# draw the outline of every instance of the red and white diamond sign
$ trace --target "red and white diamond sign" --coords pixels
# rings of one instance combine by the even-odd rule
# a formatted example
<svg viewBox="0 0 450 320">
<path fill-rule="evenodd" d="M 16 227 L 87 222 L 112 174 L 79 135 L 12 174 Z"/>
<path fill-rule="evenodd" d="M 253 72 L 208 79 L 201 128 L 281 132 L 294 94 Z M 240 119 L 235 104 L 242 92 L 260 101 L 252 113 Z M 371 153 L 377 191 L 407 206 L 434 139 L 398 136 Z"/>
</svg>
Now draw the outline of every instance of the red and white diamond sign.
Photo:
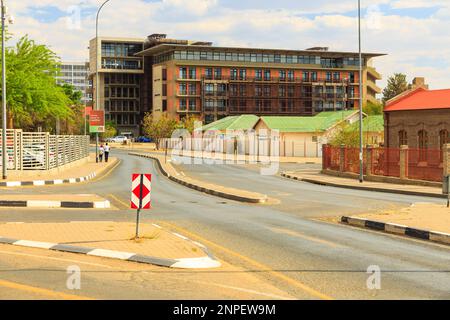
<svg viewBox="0 0 450 320">
<path fill-rule="evenodd" d="M 131 205 L 131 209 L 151 209 L 151 174 L 132 174 L 132 182 Z"/>
</svg>

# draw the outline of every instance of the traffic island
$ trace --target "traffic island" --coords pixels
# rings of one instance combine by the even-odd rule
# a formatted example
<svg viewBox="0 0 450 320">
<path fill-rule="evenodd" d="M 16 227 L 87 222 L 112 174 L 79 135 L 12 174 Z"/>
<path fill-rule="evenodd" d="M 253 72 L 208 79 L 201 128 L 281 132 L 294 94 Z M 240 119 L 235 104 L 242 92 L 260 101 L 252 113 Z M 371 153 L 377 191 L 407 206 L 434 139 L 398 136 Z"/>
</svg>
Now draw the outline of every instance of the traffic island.
<svg viewBox="0 0 450 320">
<path fill-rule="evenodd" d="M 35 187 L 53 185 L 59 185 L 81 183 L 91 181 L 100 178 L 118 166 L 120 162 L 120 160 L 112 156 L 107 163 L 96 163 L 95 154 L 91 154 L 89 158 L 86 162 L 75 165 L 56 172 L 51 173 L 41 170 L 35 170 L 23 171 L 19 173 L 10 174 L 7 180 L 0 180 L 0 187 L 10 188 L 11 187 Z"/>
<path fill-rule="evenodd" d="M 357 178 L 349 178 L 326 175 L 319 172 L 284 172 L 280 175 L 285 178 L 314 184 L 318 185 L 366 191 L 398 194 L 407 195 L 428 197 L 437 198 L 447 198 L 447 196 L 442 194 L 442 188 L 436 187 L 416 185 L 397 184 L 381 182 L 366 181 L 361 184 Z"/>
<path fill-rule="evenodd" d="M 179 234 L 170 232 L 155 224 L 147 224 L 143 223 L 140 225 L 141 235 L 140 239 L 135 239 L 135 224 L 126 222 L 71 222 L 69 223 L 16 223 L 0 224 L 0 243 L 28 247 L 82 254 L 106 258 L 123 260 L 160 266 L 174 268 L 201 269 L 206 268 L 215 268 L 221 265 L 208 250 L 205 246 Z"/>
<path fill-rule="evenodd" d="M 182 177 L 170 163 L 166 163 L 165 160 L 164 155 L 141 153 L 128 153 L 131 155 L 155 160 L 162 174 L 171 180 L 177 183 L 195 190 L 219 197 L 242 202 L 253 203 L 266 203 L 268 199 L 267 195 L 262 194 L 239 189 L 225 187 L 197 180 L 187 177 Z"/>
<path fill-rule="evenodd" d="M 12 195 L 2 194 L 0 197 L 0 207 L 38 208 L 62 208 L 81 209 L 79 208 L 88 209 L 107 209 L 111 207 L 110 202 L 107 200 L 96 195 L 89 194 L 77 195 L 70 194 L 64 195 L 65 194 L 31 195 L 27 195 L 25 201 L 23 195 L 11 194 Z"/>
<path fill-rule="evenodd" d="M 383 211 L 378 213 L 374 213 L 355 216 L 342 216 L 339 222 L 357 227 L 369 229 L 398 235 L 450 245 L 450 209 L 443 205 L 439 205 L 426 203 L 417 203 L 410 207 L 398 210 Z"/>
</svg>

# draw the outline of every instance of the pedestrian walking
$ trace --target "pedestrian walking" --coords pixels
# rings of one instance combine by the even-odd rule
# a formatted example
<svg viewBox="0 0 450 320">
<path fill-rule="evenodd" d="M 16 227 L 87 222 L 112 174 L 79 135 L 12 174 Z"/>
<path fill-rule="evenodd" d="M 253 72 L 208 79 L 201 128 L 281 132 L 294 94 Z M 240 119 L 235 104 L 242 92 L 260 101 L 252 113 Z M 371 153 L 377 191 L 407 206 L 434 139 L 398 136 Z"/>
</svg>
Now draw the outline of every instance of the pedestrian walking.
<svg viewBox="0 0 450 320">
<path fill-rule="evenodd" d="M 103 162 L 104 146 L 102 145 L 104 144 L 100 145 L 99 150 L 99 162 Z"/>
<path fill-rule="evenodd" d="M 107 163 L 109 158 L 110 148 L 110 147 L 107 142 L 104 148 L 105 160 L 106 164 Z"/>
</svg>

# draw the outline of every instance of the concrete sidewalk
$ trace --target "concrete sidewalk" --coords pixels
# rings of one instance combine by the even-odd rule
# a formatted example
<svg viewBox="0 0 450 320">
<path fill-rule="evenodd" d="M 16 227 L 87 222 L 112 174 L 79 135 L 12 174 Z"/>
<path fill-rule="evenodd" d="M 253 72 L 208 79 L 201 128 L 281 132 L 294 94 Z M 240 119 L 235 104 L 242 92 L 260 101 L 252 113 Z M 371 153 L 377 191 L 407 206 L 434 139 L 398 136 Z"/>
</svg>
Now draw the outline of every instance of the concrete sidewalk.
<svg viewBox="0 0 450 320">
<path fill-rule="evenodd" d="M 386 210 L 375 213 L 364 214 L 353 216 L 344 216 L 339 220 L 343 223 L 359 227 L 421 239 L 437 242 L 444 244 L 450 245 L 450 209 L 444 205 L 440 205 L 427 203 L 416 203 L 410 207 L 397 210 Z"/>
<path fill-rule="evenodd" d="M 166 164 L 164 155 L 155 153 L 128 153 L 131 155 L 143 157 L 156 160 L 163 174 L 173 181 L 193 189 L 213 195 L 237 201 L 253 203 L 263 203 L 267 201 L 267 196 L 262 194 L 239 189 L 231 188 L 209 183 L 184 176 L 177 172 L 176 170 L 169 161 Z"/>
<path fill-rule="evenodd" d="M 355 179 L 345 178 L 332 176 L 310 171 L 306 172 L 289 172 L 287 171 L 280 174 L 284 177 L 297 180 L 322 185 L 345 188 L 352 189 L 371 191 L 400 194 L 420 196 L 439 198 L 446 198 L 447 196 L 443 195 L 441 188 L 434 187 L 410 185 L 376 182 L 366 181 L 362 183 Z"/>
<path fill-rule="evenodd" d="M 171 267 L 190 268 L 197 268 L 219 266 L 218 261 L 212 258 L 203 245 L 192 241 L 185 237 L 165 230 L 156 224 L 140 223 L 140 239 L 135 240 L 135 224 L 124 222 L 71 222 L 69 223 L 14 223 L 0 224 L 0 243 L 5 243 L 61 251 L 84 254 L 159 265 Z"/>
<path fill-rule="evenodd" d="M 111 157 L 108 163 L 96 163 L 95 158 L 95 154 L 90 154 L 88 162 L 72 167 L 66 169 L 59 172 L 54 172 L 50 173 L 40 170 L 24 171 L 20 174 L 9 174 L 7 180 L 0 180 L 0 187 L 38 186 L 48 184 L 57 184 L 70 183 L 83 182 L 100 176 L 118 164 L 119 160 L 115 157 Z"/>
</svg>

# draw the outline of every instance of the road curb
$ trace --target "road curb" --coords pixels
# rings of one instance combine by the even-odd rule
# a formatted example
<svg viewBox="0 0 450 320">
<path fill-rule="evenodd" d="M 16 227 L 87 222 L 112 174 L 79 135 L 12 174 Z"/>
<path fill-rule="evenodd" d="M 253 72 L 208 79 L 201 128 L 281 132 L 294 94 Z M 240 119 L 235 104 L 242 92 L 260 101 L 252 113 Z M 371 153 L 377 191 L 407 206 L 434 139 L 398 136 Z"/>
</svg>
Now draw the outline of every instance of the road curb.
<svg viewBox="0 0 450 320">
<path fill-rule="evenodd" d="M 172 176 L 165 171 L 159 159 L 156 157 L 150 155 L 137 153 L 128 153 L 129 155 L 147 158 L 154 160 L 158 165 L 158 167 L 162 174 L 171 180 L 179 184 L 195 190 L 219 197 L 241 202 L 252 203 L 265 203 L 267 200 L 267 196 L 263 197 L 254 198 L 242 196 L 231 194 L 224 192 L 206 188 L 184 181 L 176 177 Z"/>
<path fill-rule="evenodd" d="M 303 178 L 295 176 L 285 173 L 281 173 L 280 175 L 286 178 L 318 185 L 335 187 L 348 189 L 352 189 L 366 191 L 370 191 L 387 193 L 407 195 L 428 197 L 437 198 L 442 198 L 446 199 L 448 196 L 436 193 L 432 193 L 412 191 L 396 189 L 388 189 L 375 187 L 359 186 L 347 185 L 335 183 L 312 179 L 307 178 Z"/>
<path fill-rule="evenodd" d="M 46 180 L 19 181 L 0 182 L 0 187 L 11 187 L 32 186 L 55 185 L 64 184 L 72 184 L 76 183 L 85 182 L 93 179 L 97 176 L 96 172 L 94 172 L 86 176 L 75 178 L 64 179 Z"/>
<path fill-rule="evenodd" d="M 207 255 L 203 257 L 193 258 L 181 258 L 177 259 L 161 258 L 134 253 L 110 250 L 98 248 L 90 248 L 57 243 L 41 242 L 37 241 L 21 240 L 2 237 L 0 235 L 0 244 L 6 244 L 33 248 L 37 248 L 50 250 L 80 254 L 127 261 L 155 265 L 164 267 L 184 269 L 197 269 L 216 268 L 221 266 L 221 264 L 208 250 L 205 246 L 186 237 L 179 235 L 177 235 L 185 240 L 195 244 L 198 247 Z"/>
<path fill-rule="evenodd" d="M 103 209 L 107 209 L 111 207 L 109 200 L 97 201 L 78 201 L 62 201 L 40 200 L 25 200 L 21 201 L 13 200 L 0 200 L 0 207 L 18 207 L 25 208 L 23 207 L 34 208 L 66 208 Z"/>
<path fill-rule="evenodd" d="M 439 232 L 407 227 L 407 226 L 392 223 L 388 223 L 372 220 L 355 217 L 345 216 L 341 216 L 341 223 L 363 228 L 404 236 L 422 240 L 430 241 L 446 245 L 450 245 L 450 234 Z"/>
</svg>

